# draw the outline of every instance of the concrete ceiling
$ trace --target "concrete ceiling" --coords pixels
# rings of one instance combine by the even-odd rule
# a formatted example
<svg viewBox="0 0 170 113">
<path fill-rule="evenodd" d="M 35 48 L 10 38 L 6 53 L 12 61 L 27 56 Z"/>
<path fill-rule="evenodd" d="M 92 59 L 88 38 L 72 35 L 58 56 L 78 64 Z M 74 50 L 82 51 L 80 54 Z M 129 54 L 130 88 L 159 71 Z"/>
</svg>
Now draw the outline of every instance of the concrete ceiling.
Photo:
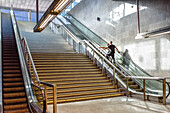
<svg viewBox="0 0 170 113">
<path fill-rule="evenodd" d="M 14 8 L 15 9 L 22 10 L 26 10 L 26 11 L 30 9 L 33 11 L 36 11 L 36 0 L 0 0 L 0 8 L 2 8 L 9 9 L 12 4 Z M 45 12 L 49 6 L 53 1 L 54 0 L 39 0 L 39 11 L 41 12 Z"/>
</svg>

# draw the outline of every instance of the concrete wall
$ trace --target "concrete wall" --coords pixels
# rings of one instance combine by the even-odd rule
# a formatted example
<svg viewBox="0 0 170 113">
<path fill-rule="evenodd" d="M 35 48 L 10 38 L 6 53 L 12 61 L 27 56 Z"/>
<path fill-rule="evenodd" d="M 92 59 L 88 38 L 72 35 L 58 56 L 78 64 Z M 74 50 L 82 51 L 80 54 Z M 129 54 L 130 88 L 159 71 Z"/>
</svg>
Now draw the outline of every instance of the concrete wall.
<svg viewBox="0 0 170 113">
<path fill-rule="evenodd" d="M 136 0 L 83 0 L 69 12 L 72 15 L 98 35 L 104 38 L 109 41 L 112 40 L 117 47 L 122 51 L 128 49 L 131 56 L 134 62 L 140 66 L 145 70 L 151 74 L 155 76 L 170 76 L 170 34 L 155 37 L 150 39 L 146 39 L 136 40 L 135 37 L 137 34 L 137 11 Z M 140 18 L 141 32 L 144 32 L 153 30 L 170 25 L 170 0 L 140 0 Z M 101 21 L 97 21 L 97 17 L 99 17 Z"/>
</svg>

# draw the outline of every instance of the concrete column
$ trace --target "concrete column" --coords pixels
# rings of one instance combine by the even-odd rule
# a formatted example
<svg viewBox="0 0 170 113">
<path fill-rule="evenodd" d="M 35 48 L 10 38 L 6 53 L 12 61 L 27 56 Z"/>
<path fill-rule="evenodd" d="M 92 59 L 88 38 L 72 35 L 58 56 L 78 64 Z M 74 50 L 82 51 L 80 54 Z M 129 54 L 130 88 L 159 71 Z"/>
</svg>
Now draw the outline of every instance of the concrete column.
<svg viewBox="0 0 170 113">
<path fill-rule="evenodd" d="M 140 21 L 139 8 L 139 0 L 136 0 L 137 8 L 137 21 L 138 29 L 138 33 L 140 33 Z"/>
<path fill-rule="evenodd" d="M 31 22 L 31 8 L 29 11 L 29 22 Z"/>
</svg>

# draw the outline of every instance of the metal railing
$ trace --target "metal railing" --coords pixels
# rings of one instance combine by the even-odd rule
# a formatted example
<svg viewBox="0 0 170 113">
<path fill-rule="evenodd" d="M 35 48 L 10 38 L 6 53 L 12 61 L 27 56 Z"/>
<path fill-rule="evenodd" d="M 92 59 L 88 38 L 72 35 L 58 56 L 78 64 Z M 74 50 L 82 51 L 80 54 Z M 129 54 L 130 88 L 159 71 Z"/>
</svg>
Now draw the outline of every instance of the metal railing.
<svg viewBox="0 0 170 113">
<path fill-rule="evenodd" d="M 129 86 L 128 82 L 128 78 L 132 78 L 139 79 L 143 80 L 143 91 L 144 101 L 146 101 L 146 89 L 145 86 L 146 88 L 145 82 L 146 84 L 146 80 L 162 80 L 163 82 L 163 87 L 162 85 L 163 89 L 163 92 L 162 90 L 163 94 L 163 104 L 166 105 L 166 79 L 168 78 L 164 77 L 144 77 L 130 76 L 126 76 L 127 80 L 127 84 L 126 89 L 127 87 L 126 92 L 128 98 L 129 93 L 129 89 L 128 91 Z M 147 99 L 149 100 L 149 95 L 147 95 Z"/>
<path fill-rule="evenodd" d="M 10 14 L 11 16 L 12 24 L 14 32 L 16 43 L 19 57 L 21 69 L 23 77 L 25 90 L 26 91 L 26 95 L 28 102 L 27 100 L 28 106 L 30 111 L 33 112 L 31 109 L 31 104 L 30 106 L 31 101 L 34 101 L 32 90 L 29 76 L 29 72 L 27 70 L 26 64 L 23 52 L 23 50 L 21 42 L 21 36 L 19 32 L 18 25 L 17 27 L 17 23 L 14 13 L 12 6 L 11 9 Z"/>
<path fill-rule="evenodd" d="M 106 51 L 104 51 L 100 48 L 98 48 L 100 44 L 101 47 L 101 42 L 105 44 L 109 43 L 108 42 L 102 38 L 100 37 L 90 30 L 80 22 L 74 18 L 74 17 L 69 14 L 66 14 L 64 17 L 64 18 L 62 16 L 58 17 L 59 21 L 64 25 L 67 26 L 67 24 L 71 26 L 77 30 L 78 31 L 80 31 L 80 35 L 81 34 L 85 37 L 87 37 L 85 38 L 91 42 L 89 43 L 93 43 L 91 44 L 104 55 L 106 54 Z M 129 76 L 133 76 L 135 74 L 133 73 L 129 73 L 129 71 L 127 71 L 123 68 L 122 67 L 119 63 L 116 62 L 116 65 L 125 73 Z M 134 62 L 128 61 L 134 64 L 133 65 L 135 66 L 136 69 L 136 67 L 145 75 L 151 76 L 152 78 L 152 76 L 147 73 L 147 72 L 142 69 L 137 65 Z M 134 80 L 137 84 L 141 85 L 143 85 L 139 83 L 139 81 Z M 120 54 L 116 52 L 117 53 L 115 54 L 120 56 Z M 64 22 L 63 23 L 61 19 L 64 19 Z M 168 82 L 167 85 L 169 85 Z M 69 26 L 68 29 L 70 28 Z M 66 24 L 65 22 L 66 20 Z M 137 74 L 136 76 L 138 76 Z M 94 40 L 95 39 L 97 40 Z"/>
<path fill-rule="evenodd" d="M 32 90 L 32 86 L 38 88 L 41 93 L 43 97 L 43 113 L 46 113 L 47 111 L 47 88 L 45 87 L 52 87 L 53 89 L 53 112 L 56 113 L 57 113 L 56 96 L 56 84 L 52 84 L 44 82 L 39 80 L 37 72 L 33 61 L 29 47 L 25 38 L 21 39 L 21 36 L 16 19 L 14 13 L 12 6 L 10 11 L 12 20 L 13 27 L 15 35 L 18 51 L 21 67 L 22 73 L 24 80 L 24 81 L 26 92 L 27 97 L 28 101 L 28 103 L 29 107 L 31 103 L 37 102 L 37 98 L 36 100 Z M 31 66 L 33 69 L 33 75 L 36 79 L 36 81 L 33 81 L 31 73 Z M 43 85 L 44 88 L 40 87 Z M 31 106 L 30 109 L 31 111 Z"/>
<path fill-rule="evenodd" d="M 143 94 L 149 96 L 159 97 L 163 97 L 163 103 L 165 106 L 166 102 L 166 93 L 169 95 L 169 92 L 166 92 L 166 84 L 166 79 L 164 76 L 163 78 L 159 77 L 140 77 L 128 76 L 122 72 L 113 64 L 106 58 L 105 58 L 104 54 L 102 54 L 100 50 L 96 49 L 93 45 L 86 40 L 79 40 L 79 39 L 74 32 L 71 32 L 67 26 L 65 26 L 62 22 L 62 25 L 60 25 L 60 28 L 54 27 L 61 30 L 59 30 L 62 34 L 62 35 L 68 42 L 73 48 L 77 53 L 84 53 L 90 57 L 92 56 L 93 63 L 97 63 L 95 61 L 95 59 L 102 64 L 101 69 L 103 74 L 106 67 L 104 66 L 107 65 L 110 67 L 112 67 L 112 72 L 114 84 L 116 83 L 116 78 L 119 82 L 119 83 L 125 87 L 127 91 L 126 92 L 128 97 L 128 93 L 130 92 L 138 94 Z M 151 94 L 143 90 L 145 92 L 138 92 L 130 88 L 128 83 L 129 82 L 125 83 L 117 76 L 116 71 L 126 78 L 128 81 L 128 78 L 137 79 L 141 79 L 145 81 L 146 80 L 163 80 L 163 91 L 162 89 L 163 95 Z M 77 46 L 78 44 L 78 50 L 80 51 L 76 51 L 77 50 L 74 43 L 76 43 Z M 145 82 L 143 82 L 143 87 L 145 90 Z M 70 41 L 71 40 L 73 41 Z M 144 99 L 145 101 L 145 98 Z"/>
<path fill-rule="evenodd" d="M 33 68 L 33 73 L 31 73 L 32 77 L 33 78 L 37 78 L 33 80 L 34 84 L 38 84 L 39 87 L 39 85 L 43 85 L 43 86 L 45 90 L 44 93 L 45 91 L 46 104 L 44 104 L 47 109 L 47 102 L 48 104 L 47 95 L 47 87 L 52 87 L 53 91 L 53 113 L 57 113 L 57 95 L 56 97 L 57 93 L 56 90 L 57 90 L 56 86 L 58 85 L 54 84 L 53 84 L 45 82 L 39 80 L 38 74 L 36 70 L 36 68 L 34 64 L 34 63 L 29 47 L 25 37 L 23 37 L 22 41 L 23 41 L 24 52 L 26 56 L 26 60 L 29 66 L 29 72 L 30 70 L 30 73 Z"/>
<path fill-rule="evenodd" d="M 38 110 L 40 112 L 46 113 L 47 111 L 47 106 L 46 102 L 47 104 L 47 99 L 46 94 L 47 90 L 39 86 L 34 84 L 35 83 L 32 83 L 32 87 L 34 92 L 34 95 L 36 95 L 36 91 L 38 88 L 38 94 L 42 93 L 40 94 L 42 94 L 43 104 L 43 110 L 42 111 L 39 109 L 35 109 Z M 35 86 L 35 90 L 34 88 Z M 36 90 L 36 88 L 37 88 L 37 89 Z M 40 98 L 40 95 L 39 96 Z"/>
</svg>

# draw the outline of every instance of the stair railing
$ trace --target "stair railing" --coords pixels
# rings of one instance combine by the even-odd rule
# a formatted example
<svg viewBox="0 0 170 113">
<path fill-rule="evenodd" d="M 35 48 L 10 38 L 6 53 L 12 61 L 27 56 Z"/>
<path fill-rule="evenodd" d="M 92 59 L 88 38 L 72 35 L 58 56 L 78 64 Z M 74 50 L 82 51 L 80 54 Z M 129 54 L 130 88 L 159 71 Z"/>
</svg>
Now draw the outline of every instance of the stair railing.
<svg viewBox="0 0 170 113">
<path fill-rule="evenodd" d="M 31 106 L 36 108 L 37 112 L 41 112 L 46 113 L 47 111 L 47 87 L 52 87 L 53 89 L 53 113 L 57 113 L 57 106 L 56 101 L 57 103 L 56 96 L 56 84 L 52 84 L 44 82 L 39 80 L 37 72 L 33 61 L 29 47 L 25 38 L 21 39 L 21 36 L 16 19 L 14 13 L 12 6 L 11 8 L 11 12 L 10 10 L 12 22 L 15 36 L 17 46 L 19 55 L 20 63 L 23 77 L 26 91 L 27 98 L 28 100 L 28 104 L 31 111 L 32 113 Z M 34 86 L 36 90 L 38 87 L 38 96 L 40 96 L 40 91 L 43 97 L 43 111 L 38 107 L 36 106 L 37 100 L 34 95 L 33 91 L 32 92 Z M 32 67 L 33 69 L 33 75 L 35 79 L 36 77 L 36 81 L 33 81 L 31 73 L 31 68 L 28 67 Z M 27 65 L 30 63 L 32 65 Z M 41 87 L 42 84 L 44 88 Z M 24 45 L 22 44 L 23 42 L 24 44 Z"/>
<path fill-rule="evenodd" d="M 32 68 L 33 69 L 33 73 L 31 73 L 33 79 L 34 84 L 38 84 L 39 87 L 41 84 L 42 84 L 44 88 L 45 95 L 44 99 L 45 97 L 46 103 L 44 104 L 44 108 L 45 106 L 47 110 L 47 102 L 48 104 L 47 95 L 47 87 L 52 87 L 53 91 L 53 113 L 57 113 L 57 90 L 56 92 L 57 88 L 57 85 L 55 84 L 53 84 L 45 82 L 39 80 L 38 73 L 37 73 L 35 65 L 30 51 L 27 41 L 25 37 L 23 37 L 22 42 L 23 40 L 22 44 L 23 43 L 24 52 L 26 56 L 26 60 L 28 65 L 29 65 L 29 71 L 32 72 Z M 38 95 L 40 95 L 39 93 Z"/>
<path fill-rule="evenodd" d="M 130 89 L 128 82 L 128 78 L 136 79 L 140 79 L 143 80 L 143 93 L 142 93 L 144 97 L 144 101 L 146 100 L 145 96 L 147 95 L 149 101 L 149 95 L 153 96 L 158 97 L 162 97 L 162 95 L 160 96 L 159 95 L 146 93 L 146 91 L 145 87 L 146 87 L 145 83 L 147 83 L 144 81 L 149 80 L 162 80 L 163 85 L 162 83 L 162 85 L 163 89 L 162 87 L 163 96 L 163 104 L 166 105 L 166 93 L 170 94 L 169 93 L 169 92 L 166 91 L 166 79 L 170 79 L 169 77 L 147 77 L 131 76 L 127 76 L 123 73 L 114 65 L 104 56 L 92 46 L 89 42 L 85 40 L 84 42 L 86 46 L 85 45 L 86 49 L 85 48 L 86 52 L 85 52 L 88 57 L 90 55 L 87 53 L 90 53 L 86 51 L 89 49 L 87 49 L 88 47 L 92 49 L 93 53 L 94 54 L 98 54 L 102 60 L 102 74 L 104 71 L 104 63 L 106 63 L 110 65 L 113 69 L 113 79 L 115 83 L 117 81 L 115 81 L 116 79 L 119 80 L 117 76 L 115 76 L 115 71 L 119 72 L 122 75 L 127 79 L 126 86 L 125 85 L 126 90 L 126 94 L 128 97 L 129 93 L 130 92 L 140 94 L 142 94 L 138 92 Z M 93 60 L 94 62 L 94 58 L 93 56 Z"/>
<path fill-rule="evenodd" d="M 71 15 L 70 14 L 66 14 L 63 16 L 70 24 L 71 22 L 72 27 L 81 32 L 80 34 L 81 34 L 89 40 L 91 44 L 95 46 L 93 47 L 97 47 L 95 48 L 100 51 L 103 55 L 106 55 L 106 51 L 103 51 L 103 49 L 99 48 L 98 47 L 104 44 L 105 45 L 109 42 L 96 34 L 88 28 L 85 26 L 79 21 Z M 126 75 L 131 76 L 138 76 L 142 75 L 145 76 L 147 75 L 149 77 L 154 77 L 150 75 L 136 64 L 134 62 L 130 61 L 122 56 L 116 51 L 116 55 L 114 56 L 121 56 L 121 58 L 125 59 L 130 62 L 131 66 L 135 66 L 132 68 L 137 68 L 138 71 L 138 69 L 140 70 L 140 74 L 136 73 L 137 72 L 127 71 L 125 70 L 124 67 L 117 62 L 116 61 L 116 65 L 121 69 L 122 73 L 123 71 Z M 139 80 L 132 78 L 135 82 L 137 84 L 142 88 L 142 84 L 143 84 L 141 80 Z M 154 90 L 146 88 L 147 90 L 145 91 L 149 92 L 150 91 L 154 91 L 151 93 L 157 93 Z M 160 79 L 158 82 L 157 80 L 157 84 L 158 84 L 162 81 Z M 166 81 L 166 83 L 169 88 L 169 85 Z M 150 81 L 153 83 L 155 82 L 156 83 L 155 81 Z M 168 93 L 166 97 L 170 96 L 169 95 Z M 58 18 L 60 20 L 61 20 L 59 16 Z M 148 81 L 146 84 L 148 85 Z M 62 21 L 61 23 L 63 24 Z"/>
<path fill-rule="evenodd" d="M 19 33 L 17 24 L 13 9 L 12 8 L 11 6 L 11 10 L 10 12 L 12 24 L 14 32 L 16 43 L 19 57 L 21 69 L 23 77 L 24 85 L 26 93 L 26 96 L 28 101 L 27 101 L 30 112 L 33 113 L 32 109 L 31 108 L 31 101 L 35 102 L 34 101 L 33 94 L 30 81 L 29 74 L 27 70 L 26 64 L 23 53 L 21 52 L 23 52 L 22 47 L 20 40 L 20 35 Z"/>
<path fill-rule="evenodd" d="M 102 64 L 102 73 L 104 73 L 105 68 L 105 64 L 113 68 L 112 72 L 114 84 L 116 83 L 116 80 L 118 80 L 120 84 L 124 86 L 126 89 L 126 95 L 128 96 L 130 92 L 138 94 L 141 94 L 145 96 L 146 94 L 148 98 L 150 96 L 158 97 L 162 97 L 162 95 L 151 94 L 145 91 L 145 81 L 148 80 L 162 80 L 163 82 L 163 91 L 162 89 L 163 95 L 163 103 L 165 106 L 166 102 L 166 93 L 169 94 L 169 92 L 166 92 L 166 79 L 170 79 L 166 77 L 144 77 L 128 76 L 120 71 L 116 66 L 112 63 L 102 54 L 100 50 L 98 50 L 92 45 L 87 41 L 85 40 L 82 41 L 78 39 L 78 37 L 72 32 L 62 23 L 60 29 L 62 33 L 63 38 L 64 37 L 77 53 L 81 53 L 85 54 L 90 57 L 91 55 L 92 57 L 93 63 L 95 63 L 95 59 Z M 144 88 L 143 92 L 138 92 L 130 88 L 128 82 L 128 78 L 136 79 L 140 79 L 143 80 L 143 88 Z M 116 75 L 116 71 L 126 78 L 127 79 L 127 83 L 126 84 Z M 78 46 L 78 52 L 77 50 L 74 43 L 76 43 Z M 68 41 L 70 40 L 71 37 L 72 41 Z M 99 61 L 101 58 L 101 62 Z M 98 55 L 98 60 L 97 58 Z M 145 101 L 145 98 L 144 99 Z"/>
</svg>

